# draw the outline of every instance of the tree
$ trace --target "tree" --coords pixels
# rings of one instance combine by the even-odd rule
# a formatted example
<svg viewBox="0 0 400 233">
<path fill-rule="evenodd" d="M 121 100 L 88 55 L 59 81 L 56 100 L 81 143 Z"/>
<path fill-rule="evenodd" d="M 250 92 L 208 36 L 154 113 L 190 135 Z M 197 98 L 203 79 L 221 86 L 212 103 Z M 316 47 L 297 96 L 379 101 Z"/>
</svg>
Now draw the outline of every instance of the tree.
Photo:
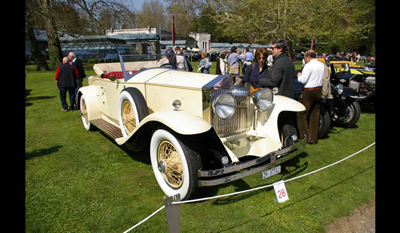
<svg viewBox="0 0 400 233">
<path fill-rule="evenodd" d="M 49 65 L 50 69 L 54 69 L 61 64 L 62 59 L 62 55 L 61 46 L 59 39 L 53 8 L 54 4 L 54 0 L 37 0 L 40 7 L 40 11 L 38 11 L 42 18 L 44 23 L 48 44 L 49 54 L 49 58 L 50 62 Z"/>
<path fill-rule="evenodd" d="M 33 57 L 37 66 L 37 70 L 44 71 L 49 70 L 49 68 L 46 62 L 46 60 L 40 49 L 38 47 L 36 38 L 34 34 L 33 27 L 34 24 L 33 21 L 32 13 L 25 7 L 25 35 L 27 40 L 28 46 L 29 46 L 32 53 L 32 57 Z"/>
<path fill-rule="evenodd" d="M 159 0 L 151 0 L 147 2 L 144 2 L 142 7 L 142 11 L 138 13 L 137 18 L 137 25 L 140 29 L 140 27 L 145 27 L 149 26 L 152 27 L 166 29 L 164 28 L 169 28 L 169 24 L 167 24 L 167 20 L 164 14 L 164 8 L 162 4 L 161 4 Z"/>
<path fill-rule="evenodd" d="M 222 31 L 225 38 L 233 39 L 236 41 L 246 41 L 252 43 L 270 43 L 275 39 L 280 38 L 287 39 L 289 46 L 290 53 L 293 45 L 298 45 L 304 41 L 310 41 L 313 37 L 315 45 L 325 45 L 342 39 L 357 41 L 361 38 L 373 37 L 375 25 L 374 8 L 375 0 L 271 0 L 267 1 L 263 0 L 248 0 L 244 1 L 228 0 L 169 0 L 170 4 L 181 6 L 188 4 L 192 4 L 198 21 L 208 16 L 212 21 L 217 23 L 217 27 Z"/>
<path fill-rule="evenodd" d="M 115 0 L 70 0 L 66 2 L 74 8 L 79 15 L 85 22 L 88 34 L 105 34 L 106 30 L 112 28 L 131 28 L 136 26 L 136 17 L 135 13 L 131 11 L 124 5 L 122 0 L 119 1 Z"/>
<path fill-rule="evenodd" d="M 202 30 L 198 22 L 201 21 L 196 19 L 197 17 L 196 15 L 194 6 L 191 1 L 181 1 L 173 2 L 175 1 L 170 1 L 168 6 L 167 11 L 169 15 L 167 15 L 168 18 L 172 18 L 172 14 L 175 18 L 175 24 L 176 34 L 185 35 L 189 35 L 190 33 L 191 32 L 200 31 Z M 167 27 L 168 29 L 168 24 Z"/>
</svg>

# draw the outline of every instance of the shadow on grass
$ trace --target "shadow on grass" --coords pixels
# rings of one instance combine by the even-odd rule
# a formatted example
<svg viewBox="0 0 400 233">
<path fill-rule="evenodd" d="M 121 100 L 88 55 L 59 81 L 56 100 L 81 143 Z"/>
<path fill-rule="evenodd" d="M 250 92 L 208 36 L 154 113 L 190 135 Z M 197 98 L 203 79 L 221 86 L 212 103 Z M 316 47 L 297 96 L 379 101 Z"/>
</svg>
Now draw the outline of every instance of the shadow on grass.
<svg viewBox="0 0 400 233">
<path fill-rule="evenodd" d="M 42 149 L 38 149 L 28 153 L 26 153 L 25 158 L 25 160 L 28 160 L 37 157 L 48 155 L 58 151 L 63 146 L 53 146 L 53 147 Z"/>
<path fill-rule="evenodd" d="M 219 189 L 230 186 L 234 186 L 235 192 L 247 190 L 252 188 L 242 179 L 240 179 L 235 181 L 216 186 L 204 187 L 199 188 L 199 189 L 192 198 L 193 199 L 208 197 L 214 196 L 218 194 Z M 307 157 L 309 153 L 303 152 L 296 157 L 282 164 L 281 165 L 281 174 L 285 179 L 289 179 L 296 176 L 306 170 L 308 166 L 308 162 L 298 165 L 301 158 Z M 226 197 L 228 198 L 220 198 L 214 201 L 213 205 L 224 205 L 229 204 L 246 199 L 265 191 L 266 190 L 268 191 L 274 189 L 271 187 L 263 189 L 254 191 L 242 194 Z M 291 172 L 285 168 L 289 166 L 295 167 Z M 262 174 L 258 173 L 260 176 Z"/>
<path fill-rule="evenodd" d="M 375 167 L 375 165 L 372 165 L 354 174 L 332 185 L 314 193 L 308 195 L 301 199 L 297 201 L 277 209 L 269 212 L 256 218 L 252 217 L 249 219 L 245 221 L 235 224 L 230 227 L 223 230 L 217 231 L 215 232 L 222 232 L 231 231 L 236 228 L 252 222 L 253 221 L 266 217 L 272 214 L 288 208 L 296 204 L 300 203 L 309 199 L 324 192 L 328 191 L 333 188 L 357 176 Z M 269 188 L 272 189 L 272 188 L 273 187 Z"/>
<path fill-rule="evenodd" d="M 25 101 L 25 106 L 27 106 L 25 107 L 30 106 L 34 104 L 30 101 L 42 100 L 47 99 L 52 99 L 56 97 L 57 96 L 38 96 L 34 97 L 27 97 Z"/>
<path fill-rule="evenodd" d="M 151 163 L 149 152 L 150 150 L 150 145 L 145 145 L 142 149 L 138 150 L 133 150 L 128 147 L 127 144 L 119 145 L 117 144 L 115 140 L 102 131 L 97 129 L 96 130 L 112 143 L 116 146 L 120 148 L 122 150 L 130 157 L 134 160 L 137 161 L 141 162 L 145 164 L 150 165 Z"/>
</svg>

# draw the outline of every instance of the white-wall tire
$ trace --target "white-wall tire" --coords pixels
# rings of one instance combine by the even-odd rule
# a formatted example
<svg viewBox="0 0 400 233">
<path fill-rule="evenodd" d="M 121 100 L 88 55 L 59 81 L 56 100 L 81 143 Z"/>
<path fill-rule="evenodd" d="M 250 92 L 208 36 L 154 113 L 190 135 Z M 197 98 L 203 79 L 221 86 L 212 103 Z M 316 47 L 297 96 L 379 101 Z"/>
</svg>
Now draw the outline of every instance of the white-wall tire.
<svg viewBox="0 0 400 233">
<path fill-rule="evenodd" d="M 163 192 L 168 196 L 172 196 L 179 193 L 181 200 L 188 199 L 194 194 L 197 189 L 198 184 L 197 173 L 201 165 L 201 161 L 199 157 L 195 152 L 185 145 L 171 133 L 163 129 L 158 129 L 152 136 L 150 144 L 150 158 L 154 174 L 159 185 Z M 163 155 L 165 152 L 171 155 L 166 159 Z M 182 180 L 178 178 L 182 176 Z M 183 174 L 180 173 L 182 170 Z M 180 163 L 178 160 L 179 157 Z"/>
<path fill-rule="evenodd" d="M 82 121 L 84 128 L 88 131 L 93 131 L 94 127 L 90 122 L 88 117 L 88 113 L 87 102 L 85 101 L 85 97 L 83 94 L 80 99 L 80 110 Z"/>
</svg>

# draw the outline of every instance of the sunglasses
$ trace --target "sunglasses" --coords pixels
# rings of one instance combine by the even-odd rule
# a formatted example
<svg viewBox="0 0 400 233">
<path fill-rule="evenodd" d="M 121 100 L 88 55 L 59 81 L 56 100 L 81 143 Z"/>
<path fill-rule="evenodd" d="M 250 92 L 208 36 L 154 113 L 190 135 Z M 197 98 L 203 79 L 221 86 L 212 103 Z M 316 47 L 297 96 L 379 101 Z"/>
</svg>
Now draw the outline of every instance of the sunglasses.
<svg viewBox="0 0 400 233">
<path fill-rule="evenodd" d="M 267 58 L 263 57 L 259 57 L 256 59 L 261 60 L 261 59 L 264 60 Z"/>
</svg>

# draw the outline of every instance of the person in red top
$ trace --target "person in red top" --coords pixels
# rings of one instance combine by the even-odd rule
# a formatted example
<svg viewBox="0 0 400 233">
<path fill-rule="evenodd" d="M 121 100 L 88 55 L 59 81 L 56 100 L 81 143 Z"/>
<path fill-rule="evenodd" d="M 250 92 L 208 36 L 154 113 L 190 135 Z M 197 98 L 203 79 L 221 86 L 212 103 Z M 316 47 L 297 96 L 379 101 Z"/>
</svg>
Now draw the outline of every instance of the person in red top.
<svg viewBox="0 0 400 233">
<path fill-rule="evenodd" d="M 76 79 L 80 82 L 80 79 L 78 71 L 75 67 L 69 64 L 69 60 L 70 61 L 68 57 L 64 57 L 63 60 L 63 64 L 58 67 L 56 73 L 55 77 L 56 81 L 56 85 L 59 90 L 61 103 L 62 107 L 61 111 L 67 112 L 67 111 L 76 109 L 75 108 L 75 89 L 77 85 Z M 70 109 L 68 109 L 68 107 L 66 99 L 67 92 L 68 92 L 70 101 Z"/>
</svg>

